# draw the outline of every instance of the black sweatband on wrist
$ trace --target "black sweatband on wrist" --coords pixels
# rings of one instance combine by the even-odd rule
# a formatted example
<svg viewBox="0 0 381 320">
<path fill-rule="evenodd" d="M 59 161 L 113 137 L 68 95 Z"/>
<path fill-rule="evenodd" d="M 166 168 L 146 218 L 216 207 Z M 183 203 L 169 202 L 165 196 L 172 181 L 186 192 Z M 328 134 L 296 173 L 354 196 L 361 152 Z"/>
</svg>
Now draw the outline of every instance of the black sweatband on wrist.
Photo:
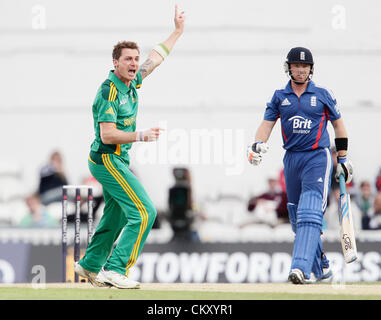
<svg viewBox="0 0 381 320">
<path fill-rule="evenodd" d="M 257 144 L 263 143 L 261 142 L 255 142 L 252 146 L 252 151 L 256 153 L 258 153 L 257 148 L 256 150 Z"/>
<path fill-rule="evenodd" d="M 348 138 L 335 138 L 335 143 L 336 151 L 340 151 L 343 150 L 347 151 L 348 147 Z"/>
</svg>

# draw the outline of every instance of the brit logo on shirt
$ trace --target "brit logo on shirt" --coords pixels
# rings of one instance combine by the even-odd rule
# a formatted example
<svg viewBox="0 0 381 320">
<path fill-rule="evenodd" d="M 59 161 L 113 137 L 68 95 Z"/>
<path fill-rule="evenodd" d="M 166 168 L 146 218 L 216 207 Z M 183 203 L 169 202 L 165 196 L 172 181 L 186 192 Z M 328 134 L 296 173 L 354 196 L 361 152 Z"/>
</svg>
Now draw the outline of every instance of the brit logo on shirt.
<svg viewBox="0 0 381 320">
<path fill-rule="evenodd" d="M 288 119 L 288 121 L 292 121 L 293 133 L 300 134 L 309 134 L 312 128 L 312 120 L 308 119 L 298 115 L 297 115 Z"/>
<path fill-rule="evenodd" d="M 316 107 L 317 105 L 317 103 L 316 96 L 311 96 L 311 105 L 312 107 Z"/>
</svg>

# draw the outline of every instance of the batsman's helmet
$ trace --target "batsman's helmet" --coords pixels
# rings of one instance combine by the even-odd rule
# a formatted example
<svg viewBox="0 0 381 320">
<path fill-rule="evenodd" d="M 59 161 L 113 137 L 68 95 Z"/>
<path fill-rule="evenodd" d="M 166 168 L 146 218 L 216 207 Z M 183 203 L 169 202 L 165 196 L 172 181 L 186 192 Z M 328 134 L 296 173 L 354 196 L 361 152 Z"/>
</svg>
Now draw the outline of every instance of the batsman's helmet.
<svg viewBox="0 0 381 320">
<path fill-rule="evenodd" d="M 285 72 L 293 79 L 290 70 L 290 64 L 293 63 L 298 63 L 309 64 L 311 67 L 309 78 L 310 80 L 312 76 L 314 69 L 314 63 L 312 54 L 310 50 L 306 48 L 302 47 L 295 47 L 291 49 L 287 55 L 284 65 Z"/>
</svg>

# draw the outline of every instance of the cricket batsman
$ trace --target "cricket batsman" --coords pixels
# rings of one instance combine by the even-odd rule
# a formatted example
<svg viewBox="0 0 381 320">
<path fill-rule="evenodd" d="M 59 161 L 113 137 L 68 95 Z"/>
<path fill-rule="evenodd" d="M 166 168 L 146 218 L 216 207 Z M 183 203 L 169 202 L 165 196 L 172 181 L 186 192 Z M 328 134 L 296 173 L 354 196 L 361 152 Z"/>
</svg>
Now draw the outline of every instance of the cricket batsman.
<svg viewBox="0 0 381 320">
<path fill-rule="evenodd" d="M 95 138 L 91 146 L 88 163 L 91 174 L 102 184 L 105 206 L 102 217 L 82 259 L 74 265 L 75 272 L 81 276 L 87 278 L 95 286 L 112 286 L 123 289 L 138 288 L 139 283 L 128 278 L 129 272 L 136 262 L 154 222 L 157 213 L 153 204 L 141 183 L 129 169 L 130 160 L 129 153 L 132 143 L 156 141 L 159 137 L 161 129 L 156 127 L 143 131 L 136 131 L 136 121 L 138 109 L 138 90 L 141 86 L 143 81 L 155 68 L 161 64 L 168 55 L 183 32 L 185 19 L 184 12 L 179 12 L 176 4 L 174 21 L 175 29 L 166 41 L 155 46 L 139 69 L 140 55 L 139 48 L 135 42 L 122 41 L 115 45 L 112 54 L 114 70 L 110 71 L 108 77 L 101 85 L 96 95 L 92 109 L 94 122 Z M 119 240 L 113 251 L 113 245 L 119 236 Z"/>
<path fill-rule="evenodd" d="M 283 161 L 290 223 L 295 236 L 289 280 L 295 284 L 306 284 L 330 278 L 332 273 L 329 267 L 329 262 L 323 252 L 321 234 L 323 216 L 326 209 L 330 186 L 332 170 L 332 158 L 329 150 L 330 140 L 327 130 L 328 120 L 332 123 L 335 135 L 335 145 L 338 152 L 338 164 L 335 177 L 338 181 L 340 174 L 344 174 L 346 184 L 352 180 L 353 168 L 347 157 L 348 140 L 346 130 L 336 100 L 331 91 L 317 85 L 311 80 L 314 70 L 314 60 L 310 50 L 302 47 L 295 47 L 289 51 L 284 65 L 285 71 L 290 78 L 285 88 L 275 91 L 271 100 L 267 105 L 264 115 L 264 119 L 257 130 L 254 143 L 248 146 L 247 154 L 249 162 L 254 165 L 259 165 L 262 159 L 262 154 L 267 152 L 269 148 L 267 143 L 276 122 L 280 117 L 283 147 L 286 151 Z"/>
</svg>

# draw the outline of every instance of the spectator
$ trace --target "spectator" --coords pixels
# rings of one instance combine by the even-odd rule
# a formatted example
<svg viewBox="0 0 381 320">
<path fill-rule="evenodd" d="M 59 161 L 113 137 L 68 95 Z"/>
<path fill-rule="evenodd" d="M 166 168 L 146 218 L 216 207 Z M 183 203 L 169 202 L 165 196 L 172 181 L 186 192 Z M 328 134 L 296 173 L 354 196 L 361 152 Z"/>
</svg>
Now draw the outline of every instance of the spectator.
<svg viewBox="0 0 381 320">
<path fill-rule="evenodd" d="M 57 150 L 51 154 L 50 158 L 49 163 L 41 168 L 40 173 L 40 179 L 38 192 L 42 202 L 45 206 L 53 202 L 61 201 L 62 195 L 62 186 L 68 184 L 63 168 L 63 162 L 61 154 Z"/>
<path fill-rule="evenodd" d="M 381 229 L 381 192 L 378 192 L 374 199 L 371 217 L 369 223 L 369 229 L 374 230 L 379 229 L 377 230 Z"/>
<path fill-rule="evenodd" d="M 381 168 L 379 172 L 379 173 L 376 178 L 376 182 L 375 183 L 377 192 L 381 192 Z"/>
<path fill-rule="evenodd" d="M 19 227 L 34 227 L 38 228 L 53 227 L 58 227 L 57 221 L 51 217 L 44 206 L 42 205 L 38 194 L 32 194 L 26 198 L 26 203 L 28 207 L 29 212 L 24 216 L 19 225 Z"/>
<path fill-rule="evenodd" d="M 289 222 L 288 218 L 287 203 L 287 196 L 285 191 L 281 187 L 280 181 L 275 177 L 268 177 L 268 190 L 264 193 L 258 196 L 256 196 L 250 199 L 248 205 L 248 211 L 253 213 L 253 219 L 250 221 L 240 226 L 242 227 L 249 223 L 264 223 L 274 227 L 280 224 Z"/>
<path fill-rule="evenodd" d="M 361 220 L 362 229 L 364 230 L 369 229 L 370 213 L 371 212 L 374 200 L 374 196 L 372 193 L 371 185 L 370 182 L 366 181 L 362 181 L 360 185 L 360 193 L 356 198 L 355 196 L 355 201 L 360 210 L 362 215 Z"/>
</svg>

